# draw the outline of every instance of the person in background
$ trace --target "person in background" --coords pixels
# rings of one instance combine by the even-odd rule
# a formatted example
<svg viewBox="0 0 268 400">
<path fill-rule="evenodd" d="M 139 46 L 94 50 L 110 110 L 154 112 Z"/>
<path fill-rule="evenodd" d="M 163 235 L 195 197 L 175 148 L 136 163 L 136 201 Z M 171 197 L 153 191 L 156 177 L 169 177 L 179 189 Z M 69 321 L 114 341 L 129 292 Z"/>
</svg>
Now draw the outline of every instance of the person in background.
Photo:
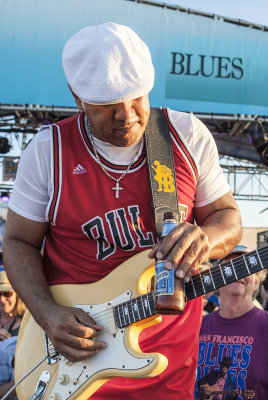
<svg viewBox="0 0 268 400">
<path fill-rule="evenodd" d="M 13 361 L 15 354 L 16 344 L 17 340 L 17 336 L 12 336 L 0 342 L 0 398 L 6 394 L 14 385 L 14 376 Z M 11 400 L 17 400 L 15 389 L 10 392 L 6 399 Z"/>
<path fill-rule="evenodd" d="M 12 361 L 14 357 L 15 353 L 18 332 L 25 310 L 25 306 L 21 299 L 17 296 L 10 283 L 2 265 L 0 268 L 0 397 L 4 396 L 11 388 L 14 384 L 14 371 L 12 365 Z M 6 399 L 14 400 L 17 399 L 14 389 Z"/>
<path fill-rule="evenodd" d="M 235 378 L 237 387 L 238 398 L 243 400 L 243 394 L 249 394 L 248 398 L 261 399 L 266 399 L 268 394 L 268 313 L 254 305 L 254 294 L 256 293 L 261 281 L 265 279 L 266 274 L 266 270 L 263 270 L 220 288 L 220 309 L 204 316 L 201 325 L 198 363 L 197 372 L 197 387 L 199 388 L 211 371 L 219 368 L 224 357 L 229 357 L 231 365 L 229 371 Z M 228 255 L 219 261 L 220 264 L 224 263 L 250 251 L 246 246 L 240 245 L 234 248 Z M 255 396 L 249 397 L 255 393 Z"/>
<path fill-rule="evenodd" d="M 48 285 L 88 283 L 97 282 L 134 255 L 148 249 L 150 259 L 166 259 L 165 268 L 175 270 L 176 277 L 188 280 L 205 259 L 224 257 L 241 239 L 240 213 L 220 166 L 216 145 L 211 134 L 201 122 L 191 114 L 164 109 L 163 113 L 169 124 L 172 142 L 180 207 L 180 224 L 169 233 L 161 243 L 157 241 L 157 235 L 153 219 L 152 204 L 146 156 L 144 141 L 144 134 L 150 115 L 149 93 L 154 85 L 154 69 L 149 49 L 140 37 L 129 27 L 109 22 L 100 25 L 85 27 L 71 37 L 63 49 L 62 62 L 67 81 L 80 113 L 50 126 L 43 126 L 22 154 L 10 202 L 3 244 L 5 265 L 10 280 L 37 322 L 47 334 L 57 351 L 73 363 L 108 352 L 107 344 L 100 339 L 101 325 L 80 308 L 62 306 L 53 299 Z M 139 345 L 143 353 L 159 352 L 168 359 L 167 368 L 159 375 L 147 379 L 115 378 L 105 383 L 92 395 L 91 399 L 138 399 L 147 398 L 177 400 L 192 400 L 198 350 L 198 335 L 202 311 L 202 299 L 198 298 L 188 302 L 183 315 L 163 315 L 161 323 L 142 330 L 139 336 Z M 163 177 L 162 191 L 169 191 L 171 176 Z M 43 258 L 39 252 L 45 236 L 46 240 Z"/>
<path fill-rule="evenodd" d="M 25 311 L 25 306 L 21 299 L 17 295 L 13 289 L 8 279 L 5 270 L 1 265 L 0 270 L 0 341 L 4 340 L 12 336 L 17 336 L 21 321 Z"/>
<path fill-rule="evenodd" d="M 198 381 L 198 391 L 197 400 L 213 399 L 214 400 L 228 400 L 237 399 L 238 395 L 236 389 L 236 380 L 232 374 L 228 372 L 231 365 L 230 357 L 224 357 L 222 361 L 219 361 L 219 369 L 215 369 Z"/>
<path fill-rule="evenodd" d="M 260 283 L 260 287 L 257 295 L 256 298 L 261 306 L 264 310 L 268 311 L 268 275 L 267 275 L 264 281 Z"/>
</svg>

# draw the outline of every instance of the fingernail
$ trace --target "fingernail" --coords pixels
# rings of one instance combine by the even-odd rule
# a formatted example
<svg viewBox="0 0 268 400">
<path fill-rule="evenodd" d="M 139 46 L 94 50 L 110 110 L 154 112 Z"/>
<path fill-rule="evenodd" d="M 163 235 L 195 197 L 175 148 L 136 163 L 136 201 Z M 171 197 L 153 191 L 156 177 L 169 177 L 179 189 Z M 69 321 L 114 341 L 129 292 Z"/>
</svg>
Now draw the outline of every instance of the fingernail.
<svg viewBox="0 0 268 400">
<path fill-rule="evenodd" d="M 172 263 L 169 261 L 168 260 L 165 264 L 165 268 L 169 270 L 173 269 L 172 268 Z"/>
<path fill-rule="evenodd" d="M 190 280 L 190 278 L 188 277 L 187 278 L 186 276 L 185 281 L 187 284 Z"/>
<path fill-rule="evenodd" d="M 178 270 L 176 273 L 176 276 L 179 278 L 183 278 L 184 275 L 182 270 Z"/>
<path fill-rule="evenodd" d="M 161 252 L 157 252 L 156 255 L 157 260 L 158 259 L 162 259 L 163 258 L 163 254 Z"/>
</svg>

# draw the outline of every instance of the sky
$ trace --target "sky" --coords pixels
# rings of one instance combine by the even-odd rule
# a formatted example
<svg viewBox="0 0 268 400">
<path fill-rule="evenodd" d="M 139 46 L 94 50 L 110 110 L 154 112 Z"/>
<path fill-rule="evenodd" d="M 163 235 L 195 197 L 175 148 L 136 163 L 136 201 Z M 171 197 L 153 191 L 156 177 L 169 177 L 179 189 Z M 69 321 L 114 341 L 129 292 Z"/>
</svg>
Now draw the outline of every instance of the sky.
<svg viewBox="0 0 268 400">
<path fill-rule="evenodd" d="M 167 0 L 163 1 L 157 0 L 153 0 L 162 3 L 179 5 L 183 7 L 228 17 L 236 18 L 263 25 L 268 26 L 268 0 Z M 258 228 L 263 227 L 268 228 L 268 203 L 264 201 L 248 201 L 244 200 L 237 202 L 241 211 L 242 221 L 242 225 L 245 227 L 256 227 Z M 267 183 L 267 178 L 264 183 Z"/>
</svg>

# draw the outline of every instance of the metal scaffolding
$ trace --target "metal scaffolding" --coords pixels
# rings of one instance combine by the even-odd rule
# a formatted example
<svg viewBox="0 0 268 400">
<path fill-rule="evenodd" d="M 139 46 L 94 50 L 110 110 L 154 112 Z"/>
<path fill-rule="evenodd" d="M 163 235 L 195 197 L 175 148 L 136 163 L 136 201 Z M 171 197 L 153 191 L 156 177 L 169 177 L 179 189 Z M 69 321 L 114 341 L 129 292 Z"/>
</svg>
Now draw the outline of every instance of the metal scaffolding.
<svg viewBox="0 0 268 400">
<path fill-rule="evenodd" d="M 268 131 L 268 118 L 264 116 L 237 115 L 194 114 L 201 119 L 211 132 L 215 139 L 218 149 L 220 157 L 220 163 L 227 178 L 235 198 L 239 200 L 247 200 L 268 201 L 268 165 L 265 165 L 261 157 L 261 154 L 252 143 L 252 138 L 256 133 L 256 129 L 261 125 L 265 136 Z M 54 123 L 74 114 L 79 110 L 75 108 L 33 105 L 0 105 L 0 138 L 5 137 L 10 139 L 12 135 L 19 142 L 21 152 L 26 147 L 29 138 L 36 134 L 41 125 Z M 13 186 L 13 182 L 2 182 L 0 185 L 1 191 L 11 191 Z M 3 163 L 4 155 L 0 159 L 0 164 Z M 267 137 L 267 150 L 268 148 L 268 135 Z"/>
</svg>

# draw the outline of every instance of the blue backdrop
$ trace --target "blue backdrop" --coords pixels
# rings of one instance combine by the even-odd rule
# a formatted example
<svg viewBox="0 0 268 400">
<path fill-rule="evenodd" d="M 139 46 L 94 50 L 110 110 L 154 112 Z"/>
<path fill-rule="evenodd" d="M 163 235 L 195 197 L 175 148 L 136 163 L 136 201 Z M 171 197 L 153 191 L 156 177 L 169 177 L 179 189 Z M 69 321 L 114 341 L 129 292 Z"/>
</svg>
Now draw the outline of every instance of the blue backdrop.
<svg viewBox="0 0 268 400">
<path fill-rule="evenodd" d="M 33 104 L 63 106 L 75 106 L 66 83 L 61 63 L 61 55 L 64 44 L 71 35 L 84 26 L 111 21 L 130 26 L 141 36 L 150 48 L 156 71 L 156 82 L 150 96 L 152 106 L 164 106 L 185 111 L 216 113 L 232 113 L 268 115 L 268 33 L 263 31 L 237 25 L 217 19 L 213 19 L 150 5 L 140 4 L 125 0 L 22 0 L 2 0 L 0 4 L 0 48 L 1 52 L 0 73 L 0 103 L 9 104 Z"/>
</svg>

